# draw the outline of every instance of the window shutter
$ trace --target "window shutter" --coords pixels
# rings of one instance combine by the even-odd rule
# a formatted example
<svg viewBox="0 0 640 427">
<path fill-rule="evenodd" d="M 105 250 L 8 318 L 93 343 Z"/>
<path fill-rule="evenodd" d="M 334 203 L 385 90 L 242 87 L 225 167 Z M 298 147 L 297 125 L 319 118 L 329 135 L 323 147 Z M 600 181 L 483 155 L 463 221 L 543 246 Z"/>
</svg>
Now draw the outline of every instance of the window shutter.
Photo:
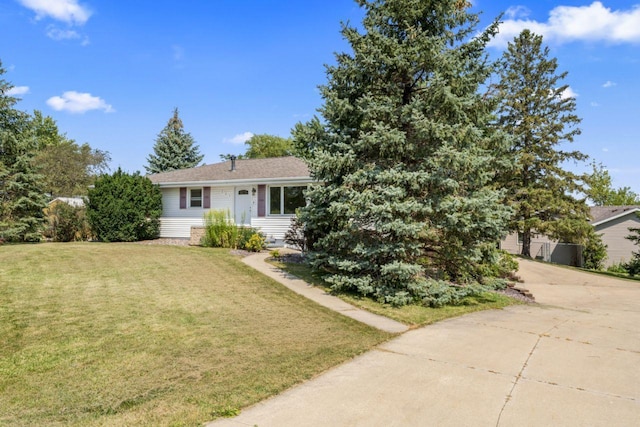
<svg viewBox="0 0 640 427">
<path fill-rule="evenodd" d="M 185 187 L 181 187 L 180 190 L 180 209 L 186 209 L 187 203 L 187 188 Z"/>
<path fill-rule="evenodd" d="M 258 217 L 265 217 L 266 209 L 266 185 L 258 185 Z"/>
<path fill-rule="evenodd" d="M 203 187 L 203 208 L 206 209 L 210 208 L 210 199 L 211 187 Z"/>
</svg>

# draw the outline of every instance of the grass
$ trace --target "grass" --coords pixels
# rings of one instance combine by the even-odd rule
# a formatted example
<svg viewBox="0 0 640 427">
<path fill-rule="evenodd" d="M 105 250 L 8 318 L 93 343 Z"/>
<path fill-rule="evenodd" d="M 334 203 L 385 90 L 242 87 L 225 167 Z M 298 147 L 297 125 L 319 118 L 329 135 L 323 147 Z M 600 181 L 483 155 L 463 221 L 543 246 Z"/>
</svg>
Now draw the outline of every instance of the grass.
<svg viewBox="0 0 640 427">
<path fill-rule="evenodd" d="M 216 417 L 234 415 L 242 408 L 277 393 L 369 349 L 391 336 L 318 306 L 247 267 L 226 250 L 133 244 L 72 243 L 68 244 L 0 245 L 0 425 L 172 425 L 199 425 Z"/>
<path fill-rule="evenodd" d="M 492 309 L 500 309 L 510 305 L 522 303 L 503 294 L 492 292 L 485 292 L 476 297 L 466 297 L 463 305 L 446 306 L 438 308 L 426 307 L 418 305 L 410 305 L 399 307 L 394 307 L 388 304 L 382 304 L 373 299 L 344 293 L 336 294 L 343 300 L 355 306 L 377 314 L 385 316 L 413 327 L 428 325 L 448 318 L 455 317 L 477 311 Z M 330 290 L 326 283 L 307 266 L 299 263 L 285 263 L 273 260 L 273 264 L 291 274 L 311 284 Z"/>
<path fill-rule="evenodd" d="M 637 276 L 632 276 L 627 273 L 616 272 L 612 271 L 604 270 L 598 270 L 582 268 L 573 267 L 581 271 L 591 273 L 612 277 L 616 278 L 629 280 L 634 281 L 640 281 L 640 276 L 636 275 Z"/>
</svg>

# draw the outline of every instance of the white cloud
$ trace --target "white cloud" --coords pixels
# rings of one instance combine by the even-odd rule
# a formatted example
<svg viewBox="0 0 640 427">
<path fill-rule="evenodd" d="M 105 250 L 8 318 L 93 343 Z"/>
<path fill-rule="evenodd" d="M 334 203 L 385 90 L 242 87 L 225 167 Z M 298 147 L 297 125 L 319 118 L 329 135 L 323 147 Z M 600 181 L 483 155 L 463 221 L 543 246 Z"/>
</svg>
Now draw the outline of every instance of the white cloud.
<svg viewBox="0 0 640 427">
<path fill-rule="evenodd" d="M 575 98 L 577 98 L 579 95 L 570 87 L 568 87 L 562 92 L 561 97 L 562 99 Z"/>
<path fill-rule="evenodd" d="M 595 102 L 591 102 L 590 105 L 590 106 L 596 108 L 594 107 L 599 107 L 600 105 L 600 104 L 594 101 Z"/>
<path fill-rule="evenodd" d="M 26 8 L 30 9 L 36 13 L 36 19 L 40 19 L 48 17 L 71 24 L 75 24 L 82 25 L 88 20 L 92 13 L 90 9 L 86 6 L 79 4 L 77 0 L 17 0 Z"/>
<path fill-rule="evenodd" d="M 242 144 L 244 143 L 252 137 L 254 136 L 254 134 L 250 132 L 244 132 L 244 133 L 236 135 L 235 136 L 231 138 L 227 138 L 223 139 L 224 144 L 225 143 L 238 144 Z"/>
<path fill-rule="evenodd" d="M 514 19 L 520 17 L 525 17 L 529 16 L 530 12 L 530 11 L 527 7 L 520 5 L 516 6 L 513 6 L 508 8 L 505 12 L 505 16 L 511 19 Z"/>
<path fill-rule="evenodd" d="M 617 85 L 616 83 L 611 81 L 609 81 L 605 82 L 602 86 L 603 88 L 607 88 L 612 87 Z"/>
<path fill-rule="evenodd" d="M 82 35 L 76 31 L 71 29 L 63 30 L 52 25 L 47 28 L 46 35 L 50 38 L 57 41 L 64 40 L 82 39 L 81 45 L 84 46 L 88 45 L 90 43 L 88 37 Z"/>
<path fill-rule="evenodd" d="M 609 149 L 605 147 L 606 148 L 602 148 L 602 151 L 605 152 L 609 152 Z"/>
<path fill-rule="evenodd" d="M 81 37 L 79 33 L 74 30 L 69 29 L 65 30 L 60 29 L 54 26 L 48 26 L 46 34 L 50 39 L 56 40 L 77 39 Z"/>
<path fill-rule="evenodd" d="M 63 93 L 62 97 L 56 96 L 49 98 L 46 102 L 50 107 L 57 111 L 67 111 L 71 113 L 83 113 L 92 110 L 104 110 L 107 114 L 115 111 L 112 106 L 108 104 L 101 98 L 93 96 L 89 93 L 81 93 L 74 91 L 68 91 Z"/>
<path fill-rule="evenodd" d="M 23 95 L 29 93 L 29 87 L 27 86 L 14 86 L 6 92 L 7 97 L 8 96 L 18 96 Z"/>
<path fill-rule="evenodd" d="M 640 4 L 626 10 L 613 10 L 604 6 L 599 0 L 588 6 L 558 6 L 550 11 L 548 21 L 544 22 L 522 19 L 507 19 L 500 26 L 500 32 L 490 44 L 494 46 L 503 47 L 514 39 L 522 30 L 527 28 L 533 32 L 543 36 L 547 42 L 564 43 L 574 41 L 603 41 L 611 43 L 640 43 Z"/>
</svg>

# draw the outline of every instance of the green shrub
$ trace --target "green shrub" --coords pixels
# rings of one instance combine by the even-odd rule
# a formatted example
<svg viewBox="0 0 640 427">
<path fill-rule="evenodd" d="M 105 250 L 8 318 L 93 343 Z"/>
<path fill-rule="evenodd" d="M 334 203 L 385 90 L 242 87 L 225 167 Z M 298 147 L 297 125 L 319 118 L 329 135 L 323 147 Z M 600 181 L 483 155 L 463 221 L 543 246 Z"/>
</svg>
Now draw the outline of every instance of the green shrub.
<svg viewBox="0 0 640 427">
<path fill-rule="evenodd" d="M 607 269 L 608 272 L 617 273 L 621 273 L 623 274 L 627 272 L 625 263 L 619 263 L 609 266 Z"/>
<path fill-rule="evenodd" d="M 299 216 L 297 215 L 291 218 L 291 223 L 290 227 L 285 234 L 284 238 L 284 242 L 299 250 L 304 253 L 308 251 L 307 237 L 305 234 L 304 225 L 301 220 Z"/>
<path fill-rule="evenodd" d="M 274 249 L 270 251 L 270 257 L 276 259 L 280 258 L 281 255 L 279 250 L 278 249 Z"/>
<path fill-rule="evenodd" d="M 235 225 L 228 210 L 210 210 L 205 215 L 205 233 L 200 243 L 206 247 L 218 247 L 234 249 L 251 247 L 252 248 L 260 247 L 257 251 L 264 249 L 264 239 L 258 230 L 243 225 L 239 226 Z M 260 245 L 258 239 L 253 237 L 256 235 L 262 239 Z"/>
<path fill-rule="evenodd" d="M 607 257 L 607 246 L 602 242 L 601 235 L 593 232 L 588 237 L 583 252 L 584 268 L 595 270 L 602 270 L 604 267 L 604 262 Z"/>
<path fill-rule="evenodd" d="M 128 174 L 119 169 L 112 175 L 102 175 L 96 179 L 94 188 L 90 189 L 88 194 L 87 217 L 93 233 L 98 240 L 107 242 L 124 241 L 135 241 L 159 238 L 160 223 L 159 219 L 162 212 L 162 197 L 158 186 L 153 184 L 150 180 L 137 172 L 133 174 Z"/>
<path fill-rule="evenodd" d="M 244 247 L 247 250 L 253 252 L 259 252 L 265 248 L 265 239 L 262 235 L 258 233 L 254 233 L 246 243 Z"/>
<path fill-rule="evenodd" d="M 519 266 L 515 256 L 503 250 L 494 250 L 484 253 L 482 262 L 477 266 L 475 274 L 483 283 L 486 282 L 491 281 L 496 278 L 501 278 L 501 279 L 513 277 L 514 273 L 518 270 Z"/>
<path fill-rule="evenodd" d="M 238 229 L 231 220 L 229 211 L 217 210 L 210 210 L 205 215 L 205 233 L 201 242 L 203 246 L 210 247 L 214 247 L 235 248 L 237 237 Z"/>
<path fill-rule="evenodd" d="M 640 256 L 636 256 L 629 262 L 624 265 L 624 267 L 626 271 L 629 275 L 633 277 L 634 276 L 640 274 Z"/>
<path fill-rule="evenodd" d="M 72 206 L 66 203 L 58 203 L 49 210 L 49 227 L 46 233 L 47 237 L 51 238 L 57 242 L 64 242 L 88 240 L 91 236 L 90 228 L 86 216 L 86 209 L 83 207 L 78 207 Z"/>
</svg>

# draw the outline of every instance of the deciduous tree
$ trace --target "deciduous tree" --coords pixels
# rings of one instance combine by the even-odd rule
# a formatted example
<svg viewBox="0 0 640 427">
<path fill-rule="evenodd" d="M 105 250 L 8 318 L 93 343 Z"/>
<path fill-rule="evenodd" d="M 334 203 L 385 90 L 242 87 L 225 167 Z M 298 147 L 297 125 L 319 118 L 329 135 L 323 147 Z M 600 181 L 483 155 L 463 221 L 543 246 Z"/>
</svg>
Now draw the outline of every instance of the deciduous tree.
<svg viewBox="0 0 640 427">
<path fill-rule="evenodd" d="M 259 135 L 254 135 L 244 143 L 248 150 L 243 154 L 235 155 L 236 159 L 249 159 L 292 156 L 296 154 L 292 139 L 268 134 L 257 134 Z M 221 154 L 220 157 L 223 161 L 229 160 L 234 154 Z"/>
<path fill-rule="evenodd" d="M 37 152 L 36 161 L 39 171 L 43 176 L 43 182 L 46 192 L 52 197 L 64 196 L 66 197 L 86 195 L 89 187 L 95 180 L 97 176 L 108 171 L 108 164 L 110 157 L 108 152 L 92 148 L 86 143 L 78 146 L 73 140 L 65 139 L 57 144 L 47 145 Z"/>
<path fill-rule="evenodd" d="M 566 161 L 583 161 L 587 156 L 578 151 L 566 151 L 560 148 L 561 144 L 572 141 L 580 132 L 578 125 L 581 121 L 575 113 L 576 103 L 574 97 L 570 96 L 569 87 L 562 82 L 568 73 L 557 73 L 557 59 L 549 57 L 549 48 L 543 46 L 542 37 L 525 29 L 507 48 L 502 57 L 499 73 L 500 81 L 496 86 L 500 102 L 497 109 L 498 125 L 512 137 L 511 155 L 518 161 L 516 172 L 508 171 L 502 174 L 501 185 L 507 190 L 508 201 L 516 212 L 509 228 L 522 234 L 522 255 L 531 257 L 530 248 L 532 236 L 539 233 L 570 242 L 581 243 L 588 233 L 591 226 L 587 223 L 589 212 L 585 201 L 574 196 L 585 191 L 583 184 L 585 178 L 564 169 Z"/>
<path fill-rule="evenodd" d="M 592 162 L 592 172 L 588 178 L 588 188 L 586 191 L 588 198 L 593 202 L 595 206 L 611 206 L 640 205 L 640 195 L 632 191 L 630 187 L 622 187 L 614 189 L 612 185 L 612 179 L 607 169 L 600 163 Z"/>
</svg>

